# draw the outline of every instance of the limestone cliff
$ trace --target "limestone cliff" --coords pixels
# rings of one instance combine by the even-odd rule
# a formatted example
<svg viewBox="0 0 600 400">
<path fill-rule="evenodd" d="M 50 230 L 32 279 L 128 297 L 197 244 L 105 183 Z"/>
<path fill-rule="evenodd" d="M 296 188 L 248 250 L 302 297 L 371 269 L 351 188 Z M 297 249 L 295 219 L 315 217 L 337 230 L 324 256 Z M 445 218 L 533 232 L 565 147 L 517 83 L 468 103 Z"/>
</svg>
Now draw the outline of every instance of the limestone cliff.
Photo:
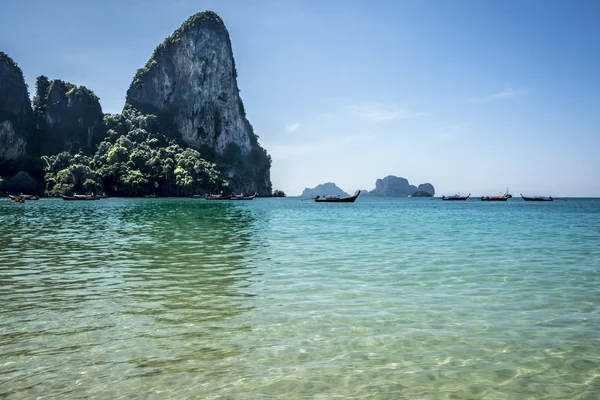
<svg viewBox="0 0 600 400">
<path fill-rule="evenodd" d="M 435 190 L 432 184 L 428 183 L 423 183 L 425 184 L 420 184 L 417 189 L 417 191 L 425 192 L 433 196 L 435 195 Z"/>
<path fill-rule="evenodd" d="M 213 12 L 201 12 L 191 17 L 156 49 L 147 64 L 138 71 L 127 92 L 126 103 L 143 113 L 157 115 L 162 123 L 174 138 L 201 152 L 203 157 L 219 163 L 235 191 L 258 192 L 262 195 L 271 195 L 270 168 L 270 157 L 260 146 L 246 115 L 237 84 L 237 74 L 228 32 L 220 17 Z"/>
<path fill-rule="evenodd" d="M 314 188 L 311 189 L 306 187 L 300 197 L 310 197 L 312 198 L 316 196 L 338 195 L 341 197 L 347 197 L 350 195 L 339 188 L 336 184 L 332 182 L 322 184 L 318 185 Z"/>
<path fill-rule="evenodd" d="M 83 86 L 78 86 L 59 80 L 49 81 L 47 77 L 39 76 L 36 83 L 36 94 L 33 101 L 34 117 L 37 126 L 36 137 L 29 146 L 29 152 L 34 155 L 55 154 L 63 151 L 76 152 L 80 150 L 86 153 L 91 153 L 96 145 L 101 141 L 105 132 L 103 128 L 103 113 L 97 96 L 90 90 Z"/>
<path fill-rule="evenodd" d="M 406 178 L 398 177 L 390 175 L 382 179 L 377 179 L 375 189 L 369 192 L 369 195 L 377 196 L 406 197 L 418 191 L 424 191 L 432 194 L 433 195 L 435 191 L 432 185 L 428 183 L 423 184 L 418 187 L 410 184 Z"/>
<path fill-rule="evenodd" d="M 417 192 L 412 193 L 411 197 L 432 197 L 434 196 L 430 193 L 426 191 L 420 190 L 415 191 Z"/>
<path fill-rule="evenodd" d="M 27 136 L 31 120 L 31 105 L 26 84 L 21 70 L 15 62 L 6 54 L 0 51 L 0 161 L 14 160 L 24 155 L 26 151 L 27 140 Z"/>
</svg>

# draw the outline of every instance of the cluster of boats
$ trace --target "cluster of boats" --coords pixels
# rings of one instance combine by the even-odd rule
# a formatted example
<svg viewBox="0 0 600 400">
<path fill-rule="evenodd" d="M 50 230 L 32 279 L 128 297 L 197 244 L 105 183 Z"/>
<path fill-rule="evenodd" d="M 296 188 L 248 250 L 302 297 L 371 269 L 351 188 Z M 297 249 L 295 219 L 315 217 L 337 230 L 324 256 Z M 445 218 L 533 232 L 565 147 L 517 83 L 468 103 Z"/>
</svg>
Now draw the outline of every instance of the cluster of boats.
<svg viewBox="0 0 600 400">
<path fill-rule="evenodd" d="M 202 195 L 193 195 L 192 198 L 202 198 L 206 200 L 252 200 L 259 195 L 255 192 L 253 195 L 245 196 L 243 194 L 237 195 L 210 194 Z M 339 203 L 354 203 L 362 191 L 358 190 L 353 196 L 345 197 L 341 197 L 338 195 L 316 196 L 314 199 L 315 202 Z M 90 194 L 79 195 L 81 194 L 75 194 L 71 196 L 61 195 L 61 199 L 69 201 L 83 201 L 98 200 L 107 196 L 103 196 Z M 13 203 L 23 203 L 27 200 L 39 200 L 39 196 L 33 195 L 19 194 L 21 195 L 9 195 Z M 507 191 L 504 195 L 492 196 L 481 196 L 480 201 L 506 201 L 513 196 Z M 443 195 L 441 199 L 447 201 L 465 201 L 470 198 L 470 192 L 466 197 L 459 194 L 448 196 Z M 553 201 L 552 196 L 524 196 L 520 194 L 523 200 L 528 201 Z M 144 196 L 147 197 L 156 197 L 156 195 Z"/>
<path fill-rule="evenodd" d="M 511 195 L 508 191 L 504 195 L 490 196 L 483 196 L 479 199 L 482 201 L 506 201 L 512 197 L 512 193 Z M 543 196 L 523 196 L 521 193 L 520 195 L 524 201 L 553 201 L 553 198 L 550 196 L 547 197 Z M 442 196 L 442 200 L 450 200 L 450 201 L 454 200 L 463 201 L 467 200 L 470 196 L 470 194 L 466 196 L 461 196 L 460 194 L 456 194 L 452 196 Z"/>
<path fill-rule="evenodd" d="M 512 195 L 502 195 L 500 196 L 482 196 L 480 201 L 506 201 L 510 198 L 512 198 Z M 543 196 L 532 196 L 530 197 L 521 195 L 522 199 L 526 201 L 553 201 L 553 198 L 550 196 L 547 197 Z M 470 197 L 470 193 L 468 196 L 452 195 L 454 196 L 442 196 L 442 200 L 455 200 L 462 201 L 466 200 Z"/>
</svg>

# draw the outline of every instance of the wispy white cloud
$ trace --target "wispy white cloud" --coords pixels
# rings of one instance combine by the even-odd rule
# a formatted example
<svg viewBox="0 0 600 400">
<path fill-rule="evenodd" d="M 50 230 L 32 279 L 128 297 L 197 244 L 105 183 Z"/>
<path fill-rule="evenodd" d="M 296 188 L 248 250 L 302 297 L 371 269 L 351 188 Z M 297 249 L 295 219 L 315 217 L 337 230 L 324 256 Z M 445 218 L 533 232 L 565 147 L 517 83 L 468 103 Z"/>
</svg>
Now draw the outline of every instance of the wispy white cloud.
<svg viewBox="0 0 600 400">
<path fill-rule="evenodd" d="M 274 144 L 266 143 L 265 146 L 269 151 L 274 160 L 279 160 L 312 153 L 316 153 L 338 148 L 359 139 L 359 136 L 340 136 L 324 141 L 319 141 L 312 144 L 306 145 L 282 144 Z"/>
<path fill-rule="evenodd" d="M 347 111 L 365 120 L 370 123 L 379 123 L 389 121 L 413 118 L 426 115 L 426 113 L 413 111 L 395 104 L 386 104 L 364 103 L 359 104 L 354 104 L 346 107 Z"/>
<path fill-rule="evenodd" d="M 468 127 L 464 124 L 453 124 L 455 125 L 450 125 L 446 127 L 437 133 L 433 135 L 434 139 L 440 142 L 449 142 L 454 141 L 460 138 L 465 132 Z"/>
<path fill-rule="evenodd" d="M 472 101 L 478 103 L 488 103 L 493 101 L 517 98 L 524 96 L 528 90 L 522 89 L 508 88 L 508 89 L 498 92 L 479 97 L 473 98 Z"/>
<path fill-rule="evenodd" d="M 300 124 L 296 122 L 286 125 L 286 130 L 288 133 L 292 133 L 296 131 L 300 126 Z"/>
</svg>

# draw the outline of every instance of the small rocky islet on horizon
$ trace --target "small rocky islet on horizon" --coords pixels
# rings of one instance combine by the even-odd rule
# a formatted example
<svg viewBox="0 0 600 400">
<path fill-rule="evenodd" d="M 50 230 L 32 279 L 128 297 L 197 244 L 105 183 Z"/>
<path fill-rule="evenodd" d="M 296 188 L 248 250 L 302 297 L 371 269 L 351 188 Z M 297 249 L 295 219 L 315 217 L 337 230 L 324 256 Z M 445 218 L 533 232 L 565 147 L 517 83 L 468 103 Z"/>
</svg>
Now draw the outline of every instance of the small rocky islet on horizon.
<svg viewBox="0 0 600 400">
<path fill-rule="evenodd" d="M 429 183 L 420 184 L 418 187 L 410 184 L 406 178 L 389 175 L 382 179 L 377 179 L 375 183 L 375 188 L 371 190 L 360 190 L 360 196 L 400 197 L 433 197 L 436 193 L 433 185 Z M 349 197 L 349 194 L 342 190 L 334 182 L 330 182 L 318 185 L 314 188 L 305 188 L 300 197 L 331 196 Z"/>
<path fill-rule="evenodd" d="M 262 196 L 273 195 L 270 175 L 271 157 L 261 145 L 247 117 L 237 84 L 237 74 L 229 34 L 221 18 L 213 12 L 205 11 L 192 16 L 161 44 L 157 47 L 144 67 L 138 70 L 126 94 L 126 104 L 120 114 L 103 114 L 99 98 L 88 88 L 44 76 L 37 78 L 34 98 L 31 102 L 22 70 L 10 56 L 0 50 L 0 178 L 0 191 L 42 193 L 50 196 L 67 195 L 77 192 L 105 193 L 111 196 L 141 196 L 151 194 L 166 196 L 186 196 L 198 193 L 257 193 Z"/>
</svg>

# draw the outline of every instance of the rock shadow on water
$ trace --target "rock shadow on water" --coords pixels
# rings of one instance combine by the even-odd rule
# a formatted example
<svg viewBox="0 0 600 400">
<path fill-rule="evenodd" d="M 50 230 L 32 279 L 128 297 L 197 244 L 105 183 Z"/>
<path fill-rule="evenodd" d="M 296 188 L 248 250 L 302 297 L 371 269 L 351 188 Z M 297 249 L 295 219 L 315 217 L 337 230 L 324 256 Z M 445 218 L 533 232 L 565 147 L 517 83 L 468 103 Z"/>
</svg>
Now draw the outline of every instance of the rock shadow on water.
<svg viewBox="0 0 600 400">
<path fill-rule="evenodd" d="M 256 308 L 251 280 L 260 274 L 256 269 L 257 258 L 266 245 L 255 232 L 264 221 L 253 209 L 232 203 L 204 202 L 200 200 L 177 199 L 129 207 L 119 217 L 133 235 L 140 231 L 144 240 L 129 240 L 127 244 L 128 256 L 125 265 L 115 267 L 121 271 L 123 283 L 129 289 L 118 298 L 123 316 L 133 326 L 132 348 L 141 340 L 145 344 L 125 351 L 130 354 L 120 359 L 136 366 L 136 371 L 130 371 L 132 377 L 146 374 L 138 369 L 147 370 L 152 376 L 158 368 L 166 372 L 201 371 L 209 369 L 227 358 L 240 356 L 245 350 L 238 339 L 253 329 L 250 319 L 243 316 Z M 149 358 L 143 354 L 153 354 Z"/>
</svg>

